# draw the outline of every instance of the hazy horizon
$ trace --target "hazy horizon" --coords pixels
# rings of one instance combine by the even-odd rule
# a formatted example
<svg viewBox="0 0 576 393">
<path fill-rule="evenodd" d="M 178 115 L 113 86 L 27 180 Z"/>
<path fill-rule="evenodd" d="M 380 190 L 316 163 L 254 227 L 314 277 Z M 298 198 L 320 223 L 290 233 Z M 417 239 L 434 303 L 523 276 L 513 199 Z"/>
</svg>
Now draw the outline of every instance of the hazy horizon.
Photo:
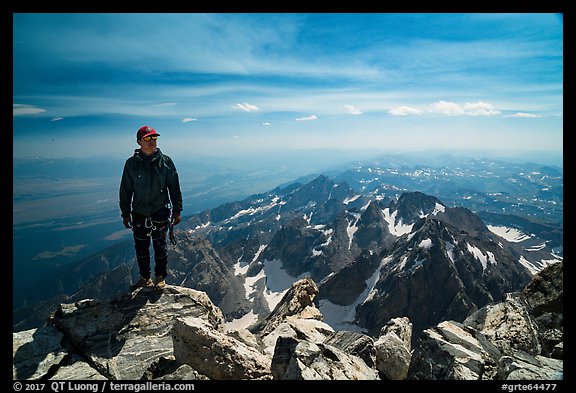
<svg viewBox="0 0 576 393">
<path fill-rule="evenodd" d="M 282 150 L 332 149 L 353 151 L 388 150 L 478 150 L 492 154 L 514 150 L 514 156 L 531 155 L 533 151 L 563 152 L 563 19 L 560 13 L 355 13 L 215 14 L 17 13 L 13 17 L 13 157 L 87 157 L 100 154 L 127 157 L 136 146 L 135 131 L 146 123 L 160 132 L 159 148 L 175 158 L 194 155 L 225 156 Z"/>
<path fill-rule="evenodd" d="M 237 162 L 252 163 L 252 165 L 263 165 L 262 161 L 269 159 L 280 161 L 292 161 L 297 165 L 302 164 L 301 159 L 315 157 L 314 162 L 320 162 L 325 161 L 329 167 L 347 164 L 351 161 L 371 160 L 381 156 L 403 156 L 414 159 L 420 164 L 424 164 L 428 158 L 453 157 L 459 159 L 475 158 L 480 159 L 490 159 L 520 163 L 531 163 L 563 167 L 564 156 L 562 151 L 531 150 L 527 151 L 510 149 L 506 150 L 438 149 L 419 150 L 415 149 L 408 150 L 397 149 L 393 150 L 377 149 L 335 149 L 321 148 L 299 149 L 273 149 L 249 152 L 239 152 L 222 154 L 210 153 L 182 153 L 177 151 L 173 152 L 159 145 L 163 153 L 172 157 L 175 161 L 215 163 L 219 162 L 224 166 L 231 166 Z M 96 154 L 89 156 L 84 156 L 49 154 L 17 157 L 13 157 L 14 160 L 55 159 L 83 159 L 90 160 L 107 159 L 123 161 L 133 154 L 135 146 L 120 154 Z"/>
</svg>

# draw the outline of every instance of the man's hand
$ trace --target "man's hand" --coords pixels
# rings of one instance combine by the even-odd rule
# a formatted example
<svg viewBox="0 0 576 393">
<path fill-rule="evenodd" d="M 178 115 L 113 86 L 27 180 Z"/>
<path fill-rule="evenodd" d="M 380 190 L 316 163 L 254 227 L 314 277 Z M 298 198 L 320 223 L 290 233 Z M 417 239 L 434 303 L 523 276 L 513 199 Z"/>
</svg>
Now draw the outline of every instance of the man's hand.
<svg viewBox="0 0 576 393">
<path fill-rule="evenodd" d="M 129 216 L 128 217 L 124 217 L 123 219 L 123 223 L 126 229 L 127 228 L 132 228 L 131 219 Z"/>
<path fill-rule="evenodd" d="M 181 219 L 180 213 L 173 213 L 171 221 L 172 225 L 176 225 L 180 223 Z"/>
</svg>

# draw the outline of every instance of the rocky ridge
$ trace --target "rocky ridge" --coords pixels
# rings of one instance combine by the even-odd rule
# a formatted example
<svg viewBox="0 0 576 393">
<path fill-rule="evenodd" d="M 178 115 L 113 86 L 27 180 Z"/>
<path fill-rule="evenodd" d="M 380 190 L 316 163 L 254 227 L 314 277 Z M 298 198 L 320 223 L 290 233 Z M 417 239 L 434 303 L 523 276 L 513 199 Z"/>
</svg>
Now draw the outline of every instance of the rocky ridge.
<svg viewBox="0 0 576 393">
<path fill-rule="evenodd" d="M 319 288 L 309 277 L 296 281 L 268 317 L 247 329 L 232 329 L 225 322 L 222 311 L 213 303 L 205 292 L 169 284 L 163 291 L 144 289 L 108 300 L 85 300 L 70 304 L 61 304 L 44 327 L 13 333 L 13 380 L 344 380 L 563 380 L 563 262 L 547 266 L 520 292 L 506 294 L 502 302 L 493 302 L 477 310 L 461 323 L 448 320 L 424 331 L 423 335 L 412 348 L 412 324 L 407 317 L 391 318 L 376 336 L 348 331 L 337 331 L 322 321 L 323 316 L 313 303 Z"/>
</svg>

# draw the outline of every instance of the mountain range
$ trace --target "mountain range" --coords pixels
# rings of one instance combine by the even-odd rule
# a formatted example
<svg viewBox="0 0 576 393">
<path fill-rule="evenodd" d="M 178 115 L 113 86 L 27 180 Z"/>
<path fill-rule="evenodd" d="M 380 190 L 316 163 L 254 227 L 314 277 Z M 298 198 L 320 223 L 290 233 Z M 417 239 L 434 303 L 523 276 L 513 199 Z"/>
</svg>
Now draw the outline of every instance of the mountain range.
<svg viewBox="0 0 576 393">
<path fill-rule="evenodd" d="M 454 193 L 449 204 L 428 192 L 406 190 L 394 184 L 374 167 L 341 174 L 334 178 L 324 175 L 278 187 L 270 191 L 203 211 L 186 218 L 176 229 L 177 244 L 169 249 L 169 272 L 168 283 L 205 292 L 220 309 L 231 326 L 247 328 L 258 324 L 267 317 L 295 281 L 308 277 L 318 284 L 317 305 L 327 323 L 335 328 L 377 335 L 391 318 L 408 317 L 414 326 L 414 341 L 426 329 L 444 320 L 462 321 L 470 314 L 489 303 L 500 300 L 507 293 L 519 290 L 529 283 L 533 275 L 548 265 L 562 260 L 562 229 L 539 219 L 530 219 L 530 212 L 550 200 L 532 201 L 523 217 L 492 212 L 478 214 L 454 201 L 472 201 L 472 193 Z M 125 294 L 137 277 L 132 241 L 124 241 L 79 262 L 63 267 L 53 281 L 40 288 L 46 297 L 39 302 L 15 311 L 13 329 L 17 331 L 39 326 L 60 303 L 90 298 L 109 298 Z M 558 171 L 545 175 L 530 174 L 531 183 L 545 182 L 561 187 L 557 182 Z M 502 202 L 514 206 L 521 196 L 513 193 L 515 200 Z M 528 224 L 539 231 L 529 231 Z M 516 237 L 509 237 L 512 228 Z"/>
</svg>

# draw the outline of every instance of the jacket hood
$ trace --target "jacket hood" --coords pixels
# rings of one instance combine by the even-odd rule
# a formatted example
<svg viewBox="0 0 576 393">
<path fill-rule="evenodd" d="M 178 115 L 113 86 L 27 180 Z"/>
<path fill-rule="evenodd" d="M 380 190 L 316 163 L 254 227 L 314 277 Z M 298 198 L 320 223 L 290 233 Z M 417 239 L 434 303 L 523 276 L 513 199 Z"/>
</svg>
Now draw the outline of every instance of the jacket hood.
<svg viewBox="0 0 576 393">
<path fill-rule="evenodd" d="M 162 157 L 162 153 L 160 149 L 158 148 L 157 148 L 155 153 L 153 154 L 151 159 L 149 160 L 151 161 L 155 161 Z M 135 149 L 134 152 L 133 156 L 138 159 L 142 160 L 146 160 L 145 159 L 141 154 L 141 149 L 139 148 L 137 149 Z"/>
</svg>

